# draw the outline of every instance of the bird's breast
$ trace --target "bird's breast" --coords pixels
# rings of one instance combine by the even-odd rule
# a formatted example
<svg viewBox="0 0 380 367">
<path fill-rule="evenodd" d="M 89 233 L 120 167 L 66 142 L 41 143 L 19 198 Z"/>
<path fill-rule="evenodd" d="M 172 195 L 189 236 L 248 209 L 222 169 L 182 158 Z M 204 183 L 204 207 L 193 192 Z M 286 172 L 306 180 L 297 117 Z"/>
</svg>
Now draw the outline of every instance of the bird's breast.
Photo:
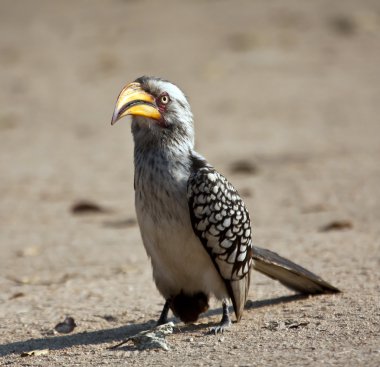
<svg viewBox="0 0 380 367">
<path fill-rule="evenodd" d="M 166 299 L 176 295 L 183 291 L 188 294 L 203 292 L 207 294 L 213 293 L 219 298 L 224 298 L 226 292 L 224 284 L 216 270 L 209 255 L 194 232 L 192 227 L 187 198 L 187 182 L 190 174 L 185 165 L 172 162 L 159 161 L 155 158 L 145 157 L 144 161 L 135 158 L 135 200 L 136 212 L 144 246 L 152 262 L 153 274 L 157 287 Z"/>
</svg>

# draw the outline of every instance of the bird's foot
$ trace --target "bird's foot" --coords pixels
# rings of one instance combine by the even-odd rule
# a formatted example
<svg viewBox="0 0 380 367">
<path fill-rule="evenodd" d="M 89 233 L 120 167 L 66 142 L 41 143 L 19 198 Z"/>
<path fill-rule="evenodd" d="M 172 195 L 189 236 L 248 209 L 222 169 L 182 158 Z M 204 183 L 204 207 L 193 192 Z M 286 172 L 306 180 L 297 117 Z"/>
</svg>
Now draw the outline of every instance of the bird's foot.
<svg viewBox="0 0 380 367">
<path fill-rule="evenodd" d="M 223 332 L 231 326 L 231 319 L 230 319 L 228 307 L 226 302 L 223 302 L 223 315 L 221 320 L 219 324 L 215 326 L 210 328 L 209 331 L 212 334 L 225 333 Z"/>
<path fill-rule="evenodd" d="M 228 329 L 231 325 L 231 321 L 229 319 L 225 321 L 222 320 L 219 324 L 215 326 L 210 328 L 209 331 L 210 334 L 215 334 L 215 335 L 219 333 L 224 333 L 224 331 Z"/>
</svg>

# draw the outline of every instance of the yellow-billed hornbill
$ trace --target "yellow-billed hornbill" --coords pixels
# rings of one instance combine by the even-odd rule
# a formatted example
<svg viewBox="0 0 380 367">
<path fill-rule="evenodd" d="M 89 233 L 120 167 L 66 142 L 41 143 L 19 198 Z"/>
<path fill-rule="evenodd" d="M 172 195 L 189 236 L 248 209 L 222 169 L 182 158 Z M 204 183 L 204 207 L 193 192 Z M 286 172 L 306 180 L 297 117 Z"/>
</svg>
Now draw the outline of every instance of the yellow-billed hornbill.
<svg viewBox="0 0 380 367">
<path fill-rule="evenodd" d="M 207 310 L 210 296 L 214 296 L 223 303 L 223 316 L 221 322 L 212 331 L 219 332 L 231 324 L 228 309 L 228 300 L 232 301 L 237 320 L 241 318 L 249 288 L 251 267 L 279 281 L 288 287 L 302 293 L 310 294 L 339 292 L 336 288 L 309 271 L 271 251 L 253 246 L 249 214 L 241 198 L 233 186 L 200 155 L 194 151 L 194 141 L 193 118 L 189 104 L 183 92 L 173 83 L 157 78 L 144 76 L 127 85 L 119 95 L 112 119 L 112 124 L 126 115 L 132 115 L 132 132 L 135 144 L 134 153 L 135 175 L 134 179 L 136 212 L 144 245 L 153 267 L 153 275 L 157 288 L 166 301 L 158 323 L 166 323 L 169 309 L 184 322 L 195 322 L 201 313 Z"/>
</svg>

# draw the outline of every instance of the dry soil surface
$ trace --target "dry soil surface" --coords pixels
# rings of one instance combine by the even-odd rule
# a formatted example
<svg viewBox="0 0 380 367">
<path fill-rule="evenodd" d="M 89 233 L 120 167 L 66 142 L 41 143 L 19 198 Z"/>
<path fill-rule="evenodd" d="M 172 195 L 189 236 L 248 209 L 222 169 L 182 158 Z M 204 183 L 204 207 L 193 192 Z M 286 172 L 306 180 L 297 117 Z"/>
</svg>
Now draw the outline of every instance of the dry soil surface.
<svg viewBox="0 0 380 367">
<path fill-rule="evenodd" d="M 104 365 L 227 366 L 305 365 L 378 366 L 380 362 L 380 239 L 380 4 L 379 0 L 313 1 L 296 0 L 228 1 L 100 1 L 21 1 L 1 0 L 0 11 L 0 365 L 31 366 L 100 366 Z M 133 334 L 152 327 L 164 302 L 153 284 L 149 262 L 142 245 L 133 205 L 133 146 L 128 119 L 111 128 L 110 120 L 117 95 L 123 85 L 143 74 L 162 76 L 177 83 L 189 95 L 196 121 L 197 149 L 240 190 L 252 215 L 255 244 L 272 249 L 317 273 L 341 289 L 343 294 L 297 299 L 292 292 L 273 281 L 255 273 L 244 318 L 223 335 L 208 335 L 206 329 L 220 318 L 219 303 L 195 325 L 176 324 L 175 332 L 167 338 L 172 350 L 138 350 L 130 344 L 115 350 L 106 349 Z M 53 327 L 67 316 L 74 317 L 77 326 L 70 334 L 58 334 Z M 83 199 L 99 207 L 92 212 L 72 210 Z M 21 357 L 21 352 L 48 349 L 47 355 Z"/>
</svg>

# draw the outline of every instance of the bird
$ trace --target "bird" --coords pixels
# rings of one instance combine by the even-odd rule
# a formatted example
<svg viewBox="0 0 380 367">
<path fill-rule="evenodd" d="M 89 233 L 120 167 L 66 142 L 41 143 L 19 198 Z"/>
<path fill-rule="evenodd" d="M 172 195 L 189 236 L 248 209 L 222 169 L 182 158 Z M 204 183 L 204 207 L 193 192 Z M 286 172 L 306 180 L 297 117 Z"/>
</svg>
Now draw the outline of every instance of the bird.
<svg viewBox="0 0 380 367">
<path fill-rule="evenodd" d="M 126 85 L 118 96 L 111 121 L 112 125 L 125 116 L 131 116 L 131 130 L 134 142 L 134 182 L 136 214 L 144 247 L 151 261 L 154 283 L 166 302 L 156 324 L 167 323 L 169 310 L 184 323 L 195 323 L 201 314 L 208 310 L 210 297 L 214 297 L 222 303 L 222 319 L 209 330 L 214 333 L 224 332 L 231 324 L 229 309 L 231 301 L 237 322 L 241 320 L 251 280 L 251 268 L 256 270 L 280 282 L 288 288 L 304 294 L 337 293 L 339 289 L 297 264 L 269 250 L 253 245 L 250 215 L 245 204 L 234 186 L 194 149 L 194 129 L 193 116 L 187 97 L 177 85 L 162 78 L 143 76 Z"/>
</svg>

